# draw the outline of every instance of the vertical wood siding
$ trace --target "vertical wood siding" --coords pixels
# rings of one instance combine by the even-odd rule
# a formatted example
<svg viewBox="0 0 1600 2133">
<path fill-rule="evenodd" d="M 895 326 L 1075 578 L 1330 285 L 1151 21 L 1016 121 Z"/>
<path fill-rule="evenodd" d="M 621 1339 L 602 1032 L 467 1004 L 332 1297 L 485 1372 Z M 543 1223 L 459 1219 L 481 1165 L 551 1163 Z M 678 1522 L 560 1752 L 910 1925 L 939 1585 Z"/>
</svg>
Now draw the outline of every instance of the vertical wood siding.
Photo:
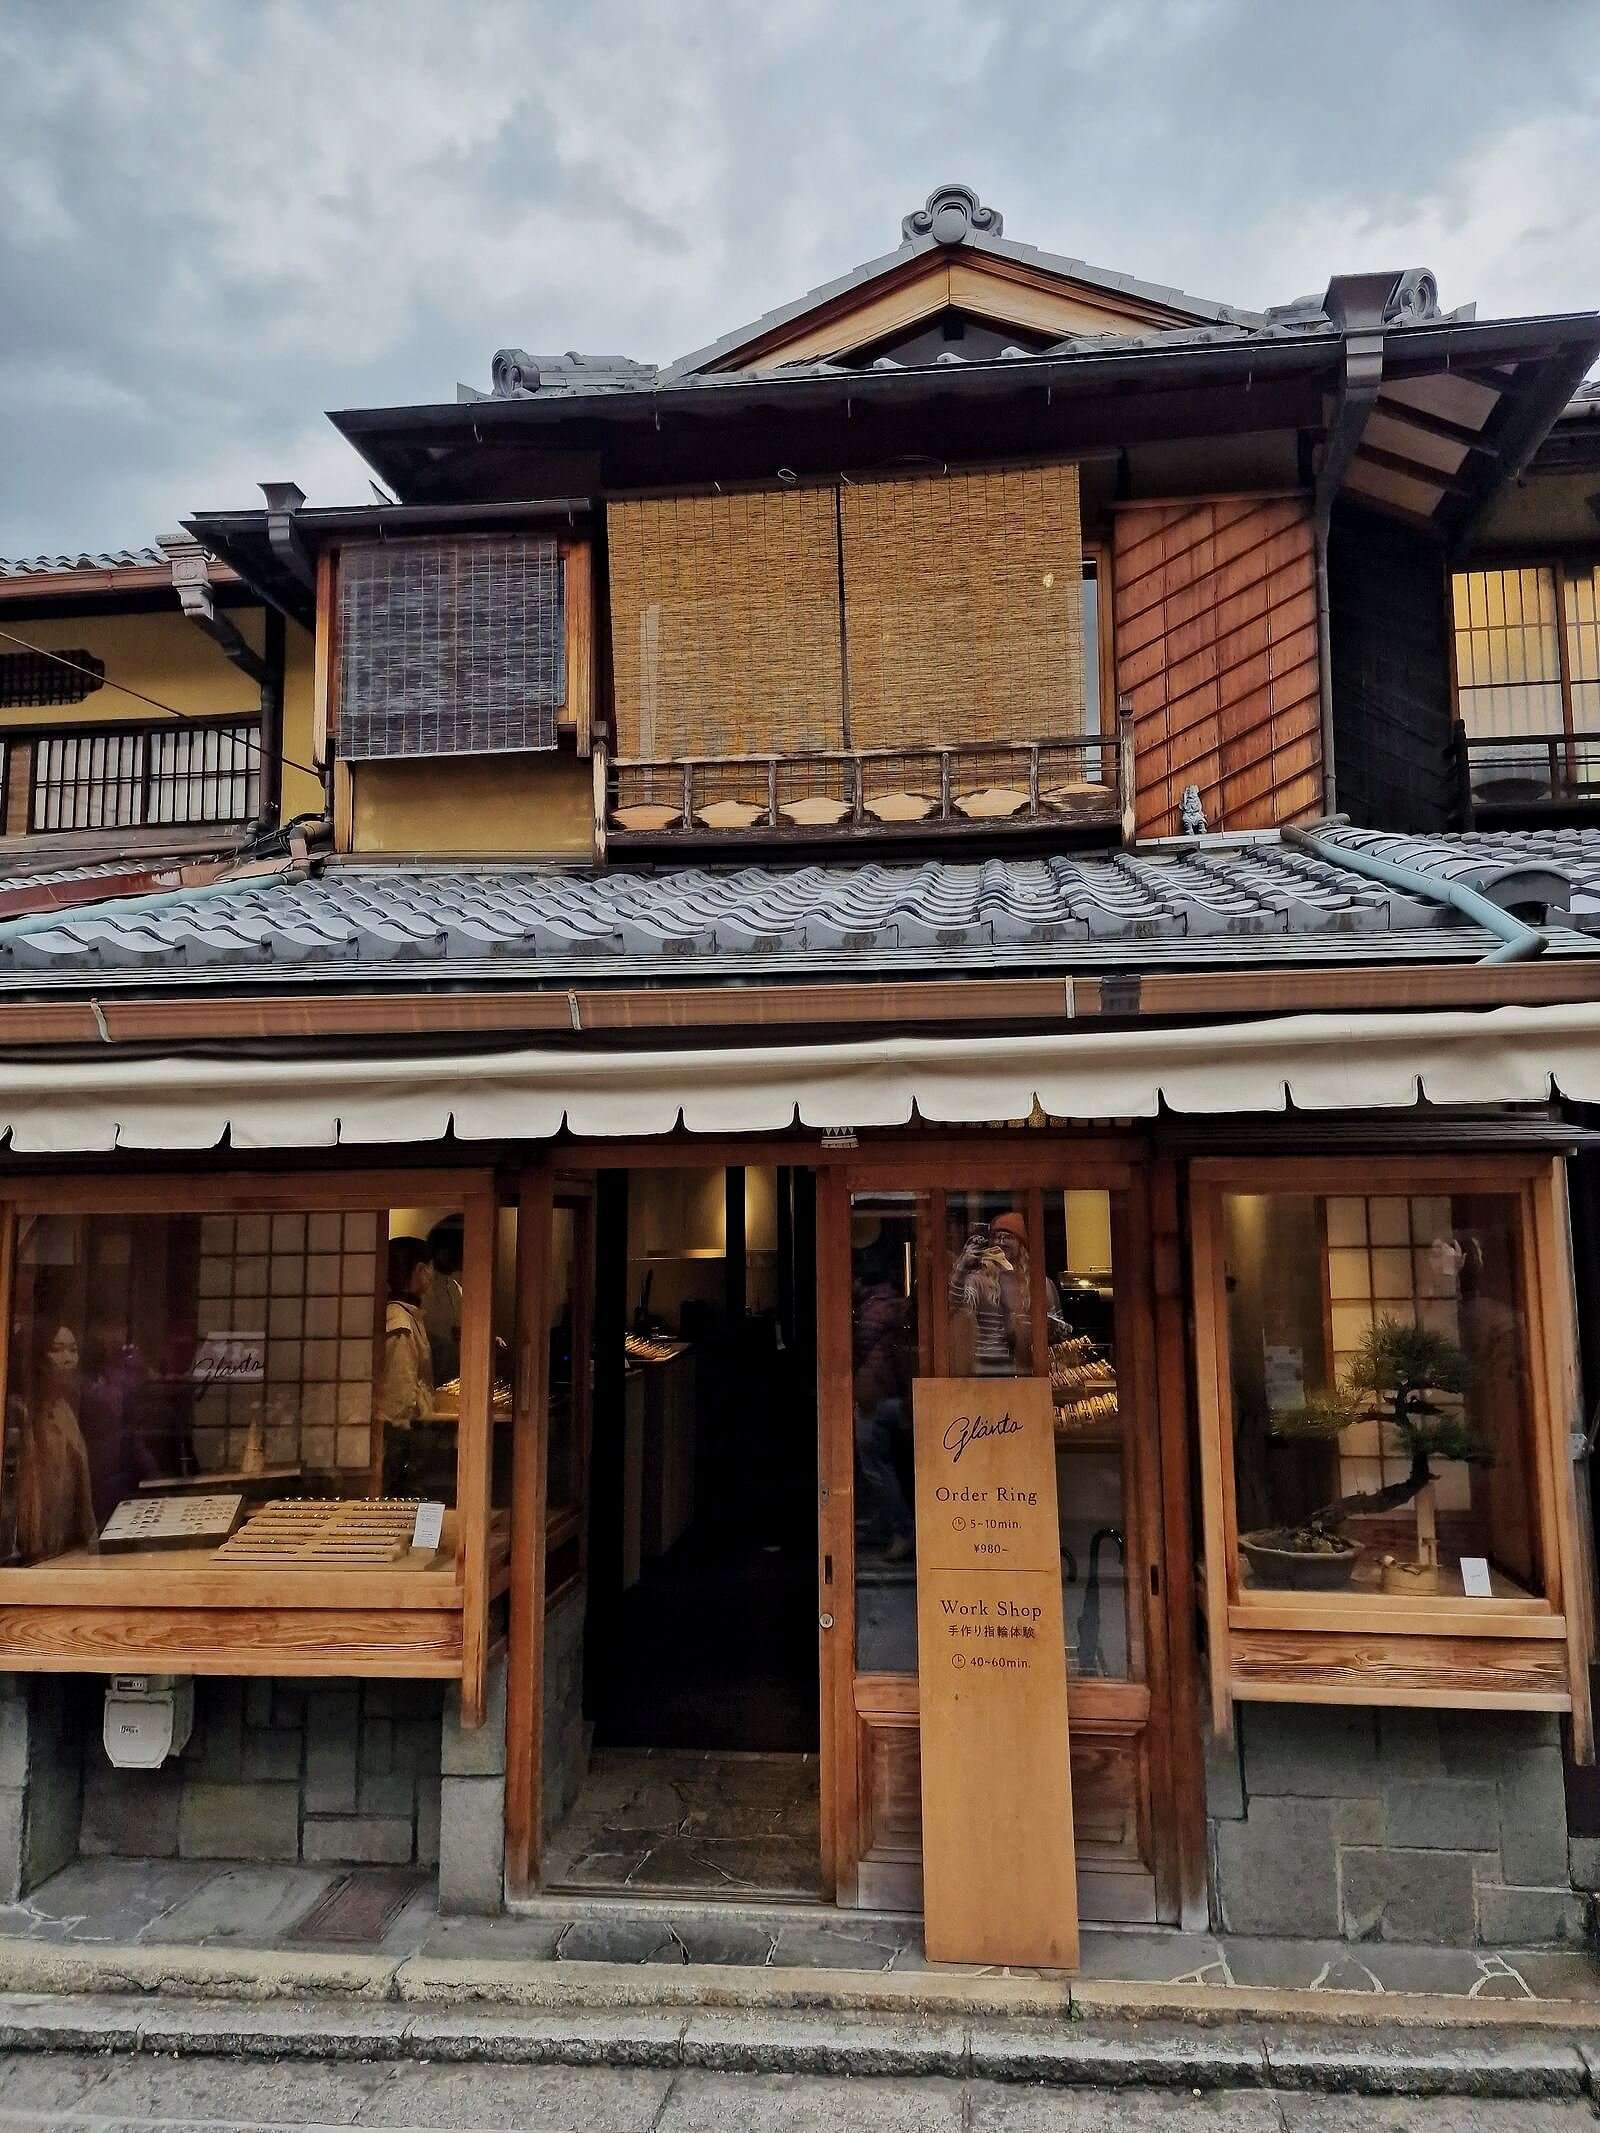
<svg viewBox="0 0 1600 2133">
<path fill-rule="evenodd" d="M 1137 832 L 1144 837 L 1179 833 L 1182 788 L 1197 784 L 1211 830 L 1257 829 L 1314 818 L 1322 809 L 1322 761 L 1314 534 L 1309 505 L 1302 497 L 1240 497 L 1130 504 L 1114 514 L 1115 649 L 1118 693 L 1132 698 Z"/>
</svg>

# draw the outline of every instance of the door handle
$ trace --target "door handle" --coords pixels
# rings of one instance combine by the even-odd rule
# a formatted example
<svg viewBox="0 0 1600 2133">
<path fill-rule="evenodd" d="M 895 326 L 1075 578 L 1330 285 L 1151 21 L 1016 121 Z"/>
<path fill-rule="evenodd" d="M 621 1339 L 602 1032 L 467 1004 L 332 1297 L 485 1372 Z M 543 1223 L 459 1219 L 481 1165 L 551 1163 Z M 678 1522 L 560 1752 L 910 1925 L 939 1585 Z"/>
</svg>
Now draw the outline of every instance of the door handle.
<svg viewBox="0 0 1600 2133">
<path fill-rule="evenodd" d="M 832 1629 L 834 1625 L 834 1618 L 831 1613 L 825 1612 L 819 1615 L 819 1625 L 822 1630 L 827 1631 Z"/>
</svg>

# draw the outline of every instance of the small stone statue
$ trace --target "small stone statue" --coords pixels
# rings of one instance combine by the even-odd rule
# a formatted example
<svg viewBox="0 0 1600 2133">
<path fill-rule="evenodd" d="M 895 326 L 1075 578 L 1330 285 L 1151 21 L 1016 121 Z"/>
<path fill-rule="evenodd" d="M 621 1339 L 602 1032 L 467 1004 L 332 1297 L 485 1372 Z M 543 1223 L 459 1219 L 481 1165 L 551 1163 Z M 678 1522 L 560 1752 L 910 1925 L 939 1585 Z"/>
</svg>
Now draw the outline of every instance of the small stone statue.
<svg viewBox="0 0 1600 2133">
<path fill-rule="evenodd" d="M 1191 782 L 1183 788 L 1180 800 L 1180 821 L 1183 834 L 1190 836 L 1204 836 L 1207 832 L 1207 823 L 1198 786 Z"/>
</svg>

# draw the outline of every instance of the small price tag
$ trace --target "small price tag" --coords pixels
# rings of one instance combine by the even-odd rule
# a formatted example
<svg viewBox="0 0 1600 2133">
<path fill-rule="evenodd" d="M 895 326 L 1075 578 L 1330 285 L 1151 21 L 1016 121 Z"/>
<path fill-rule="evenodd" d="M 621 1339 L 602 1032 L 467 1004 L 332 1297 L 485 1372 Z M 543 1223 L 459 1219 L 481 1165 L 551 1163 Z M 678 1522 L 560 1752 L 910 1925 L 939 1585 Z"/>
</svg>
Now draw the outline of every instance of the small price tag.
<svg viewBox="0 0 1600 2133">
<path fill-rule="evenodd" d="M 1491 1576 L 1488 1559 L 1480 1557 L 1463 1557 L 1459 1560 L 1464 1596 L 1488 1598 L 1492 1596 Z"/>
<path fill-rule="evenodd" d="M 445 1507 L 442 1502 L 423 1502 L 417 1507 L 412 1544 L 414 1548 L 432 1553 L 438 1549 L 442 1535 L 442 1525 Z"/>
</svg>

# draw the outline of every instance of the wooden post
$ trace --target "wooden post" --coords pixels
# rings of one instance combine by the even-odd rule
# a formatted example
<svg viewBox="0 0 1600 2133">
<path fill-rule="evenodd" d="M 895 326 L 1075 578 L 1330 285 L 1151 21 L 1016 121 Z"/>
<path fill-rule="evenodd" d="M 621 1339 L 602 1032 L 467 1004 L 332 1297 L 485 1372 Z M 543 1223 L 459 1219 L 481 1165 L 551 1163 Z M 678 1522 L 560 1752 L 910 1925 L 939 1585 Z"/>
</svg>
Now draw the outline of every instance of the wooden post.
<svg viewBox="0 0 1600 2133">
<path fill-rule="evenodd" d="M 609 805 L 609 753 L 604 741 L 596 740 L 592 747 L 593 831 L 593 856 L 596 867 L 602 867 L 606 864 Z"/>
<path fill-rule="evenodd" d="M 1130 848 L 1136 843 L 1136 812 L 1134 726 L 1131 696 L 1125 693 L 1117 698 L 1117 784 L 1121 823 L 1121 840 L 1125 848 Z"/>
<path fill-rule="evenodd" d="M 506 1848 L 507 1887 L 514 1897 L 537 1886 L 543 1837 L 542 1766 L 549 1329 L 549 1242 L 552 1214 L 552 1173 L 542 1169 L 525 1174 L 520 1183 L 518 1206 L 507 1711 Z M 574 1350 L 574 1386 L 588 1359 Z"/>
<path fill-rule="evenodd" d="M 564 548 L 565 604 L 566 714 L 575 736 L 576 752 L 581 757 L 591 752 L 594 706 L 594 594 L 592 550 L 587 542 L 573 542 Z"/>
<path fill-rule="evenodd" d="M 464 1210 L 458 1445 L 457 1516 L 460 1539 L 463 1618 L 461 1720 L 464 1727 L 481 1726 L 486 1714 L 487 1685 L 492 1403 L 492 1316 L 497 1225 L 493 1194 L 486 1192 L 469 1198 Z"/>
<path fill-rule="evenodd" d="M 332 549 L 325 549 L 317 556 L 315 628 L 313 647 L 313 701 L 312 758 L 314 767 L 325 770 L 336 716 L 335 615 L 336 559 Z"/>
</svg>

